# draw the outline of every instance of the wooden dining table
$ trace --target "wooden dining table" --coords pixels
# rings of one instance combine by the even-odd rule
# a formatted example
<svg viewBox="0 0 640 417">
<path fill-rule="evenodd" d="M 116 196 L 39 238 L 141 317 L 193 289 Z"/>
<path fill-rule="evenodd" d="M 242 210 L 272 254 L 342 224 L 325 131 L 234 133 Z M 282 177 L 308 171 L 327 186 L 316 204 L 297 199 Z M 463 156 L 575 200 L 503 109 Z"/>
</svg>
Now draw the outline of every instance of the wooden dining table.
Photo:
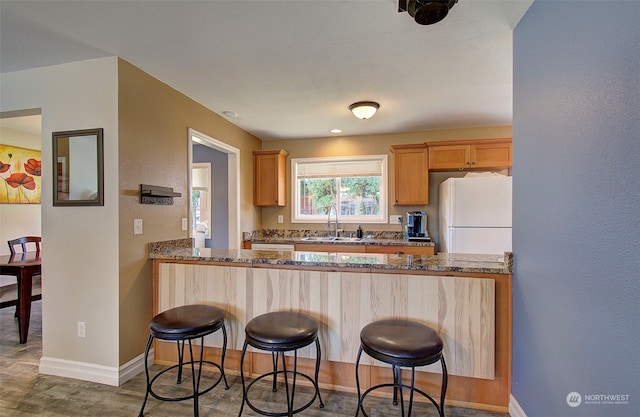
<svg viewBox="0 0 640 417">
<path fill-rule="evenodd" d="M 9 275 L 17 277 L 18 300 L 17 301 L 17 314 L 19 326 L 19 334 L 20 344 L 26 343 L 28 334 L 30 320 L 32 297 L 32 290 L 33 276 L 41 274 L 41 252 L 28 252 L 24 253 L 17 253 L 13 255 L 6 255 L 0 256 L 0 275 Z"/>
</svg>

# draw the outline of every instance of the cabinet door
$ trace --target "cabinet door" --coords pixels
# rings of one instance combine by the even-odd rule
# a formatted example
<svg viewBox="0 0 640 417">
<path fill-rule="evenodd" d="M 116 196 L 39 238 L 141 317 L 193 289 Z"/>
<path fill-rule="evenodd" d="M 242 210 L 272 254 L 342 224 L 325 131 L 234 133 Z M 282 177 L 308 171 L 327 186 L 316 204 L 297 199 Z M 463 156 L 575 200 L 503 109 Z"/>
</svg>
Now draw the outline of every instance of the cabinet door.
<svg viewBox="0 0 640 417">
<path fill-rule="evenodd" d="M 509 141 L 502 143 L 480 144 L 471 145 L 471 168 L 507 168 L 512 166 L 512 145 Z"/>
<path fill-rule="evenodd" d="M 426 144 L 414 144 L 410 145 L 392 145 L 391 147 L 394 154 L 394 165 L 395 205 L 424 205 L 428 204 L 428 157 Z"/>
<path fill-rule="evenodd" d="M 449 145 L 435 146 L 431 145 L 429 148 L 429 170 L 436 170 L 467 169 L 470 165 L 470 145 Z"/>
<path fill-rule="evenodd" d="M 287 151 L 276 150 L 274 151 L 254 151 L 254 205 L 263 206 L 284 206 L 286 203 L 285 199 L 286 161 Z"/>
</svg>

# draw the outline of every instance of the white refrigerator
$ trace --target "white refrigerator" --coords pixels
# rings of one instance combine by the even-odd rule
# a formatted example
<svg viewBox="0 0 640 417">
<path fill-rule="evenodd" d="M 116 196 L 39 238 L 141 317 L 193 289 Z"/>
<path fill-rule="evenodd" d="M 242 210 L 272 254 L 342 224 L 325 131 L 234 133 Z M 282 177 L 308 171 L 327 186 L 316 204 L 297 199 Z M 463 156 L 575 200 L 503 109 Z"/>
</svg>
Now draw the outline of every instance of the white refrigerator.
<svg viewBox="0 0 640 417">
<path fill-rule="evenodd" d="M 451 178 L 443 182 L 439 188 L 439 235 L 441 240 L 440 251 L 452 253 L 502 254 L 506 251 L 512 251 L 512 176 L 478 176 L 477 177 Z"/>
</svg>

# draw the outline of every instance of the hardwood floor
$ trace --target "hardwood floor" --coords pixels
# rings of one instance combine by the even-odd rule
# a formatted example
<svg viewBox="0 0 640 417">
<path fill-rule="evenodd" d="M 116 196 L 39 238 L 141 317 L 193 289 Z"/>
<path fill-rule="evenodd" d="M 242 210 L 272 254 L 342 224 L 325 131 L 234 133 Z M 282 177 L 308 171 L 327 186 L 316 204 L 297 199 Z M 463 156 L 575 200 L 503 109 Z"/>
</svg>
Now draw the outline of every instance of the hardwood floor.
<svg viewBox="0 0 640 417">
<path fill-rule="evenodd" d="M 0 309 L 0 415 L 7 417 L 39 416 L 48 417 L 106 417 L 137 416 L 144 396 L 145 382 L 143 373 L 119 387 L 115 387 L 66 378 L 38 374 L 39 359 L 41 355 L 41 302 L 34 302 L 28 340 L 24 346 L 18 343 L 17 322 L 14 318 L 14 308 Z M 239 377 L 228 376 L 230 390 L 225 390 L 221 384 L 200 399 L 200 417 L 238 416 L 242 399 L 242 389 Z M 326 390 L 320 390 L 326 407 L 320 409 L 316 403 L 298 415 L 308 417 L 354 417 L 356 408 L 356 395 Z M 162 402 L 150 397 L 145 408 L 145 417 L 177 415 L 182 416 L 194 415 L 192 401 L 174 402 Z M 372 397 L 367 399 L 367 409 L 371 417 L 400 416 L 400 410 L 387 400 Z M 251 393 L 256 405 L 269 404 L 275 412 L 282 410 L 282 402 L 271 393 L 270 385 L 265 382 L 264 386 L 256 384 L 257 389 Z M 504 413 L 495 413 L 455 407 L 445 407 L 446 417 L 509 417 Z M 436 416 L 434 408 L 427 404 L 415 404 L 413 416 Z M 245 406 L 242 416 L 256 416 L 254 412 Z M 296 395 L 299 401 L 304 401 L 305 394 Z M 154 365 L 153 370 L 163 369 Z"/>
</svg>

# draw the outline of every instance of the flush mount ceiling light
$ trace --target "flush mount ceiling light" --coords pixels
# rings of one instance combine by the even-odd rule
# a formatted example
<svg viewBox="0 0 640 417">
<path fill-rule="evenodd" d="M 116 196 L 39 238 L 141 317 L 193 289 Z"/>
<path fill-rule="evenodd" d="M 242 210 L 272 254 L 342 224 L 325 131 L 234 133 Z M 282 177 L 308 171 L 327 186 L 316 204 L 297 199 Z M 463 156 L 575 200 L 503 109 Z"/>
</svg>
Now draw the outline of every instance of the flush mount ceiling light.
<svg viewBox="0 0 640 417">
<path fill-rule="evenodd" d="M 360 119 L 368 119 L 372 117 L 380 107 L 378 103 L 371 101 L 360 101 L 362 102 L 357 102 L 350 105 L 349 108 L 352 112 L 354 116 Z"/>
<path fill-rule="evenodd" d="M 418 24 L 425 25 L 430 25 L 438 22 L 444 19 L 447 15 L 449 10 L 456 4 L 458 0 L 399 0 L 398 12 L 408 11 L 409 15 L 413 17 Z"/>
</svg>

